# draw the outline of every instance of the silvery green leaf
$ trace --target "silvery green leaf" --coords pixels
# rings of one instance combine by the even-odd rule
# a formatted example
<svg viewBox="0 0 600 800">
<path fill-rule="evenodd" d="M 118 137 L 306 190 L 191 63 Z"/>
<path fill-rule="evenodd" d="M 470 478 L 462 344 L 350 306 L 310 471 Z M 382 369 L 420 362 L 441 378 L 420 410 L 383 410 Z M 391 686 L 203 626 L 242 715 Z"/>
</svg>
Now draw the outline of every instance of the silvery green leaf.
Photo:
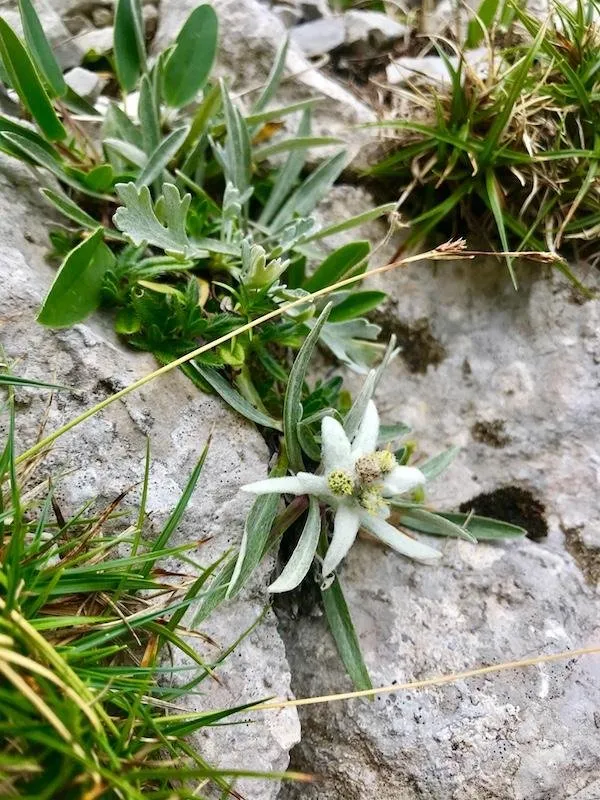
<svg viewBox="0 0 600 800">
<path fill-rule="evenodd" d="M 321 525 L 319 503 L 315 498 L 311 497 L 306 521 L 298 543 L 284 569 L 275 582 L 269 586 L 269 591 L 273 593 L 290 591 L 298 586 L 307 574 L 315 555 L 318 544 Z"/>
<path fill-rule="evenodd" d="M 379 326 L 373 324 L 362 318 L 336 323 L 329 323 L 323 327 L 320 339 L 333 353 L 338 359 L 360 374 L 365 374 L 373 363 L 381 354 L 383 347 L 375 341 L 381 330 Z"/>
<path fill-rule="evenodd" d="M 410 426 L 409 426 L 404 423 L 395 423 L 397 424 L 381 425 L 380 428 L 377 446 L 379 448 L 391 443 L 408 434 L 411 430 Z"/>
<path fill-rule="evenodd" d="M 175 185 L 167 183 L 163 185 L 163 208 L 165 224 L 161 223 L 155 212 L 148 187 L 143 185 L 138 190 L 133 182 L 117 184 L 115 188 L 119 197 L 124 205 L 117 209 L 113 218 L 116 227 L 128 236 L 135 245 L 139 245 L 143 242 L 162 249 L 168 253 L 179 254 L 185 257 L 191 255 L 192 248 L 188 239 L 185 228 L 186 218 L 192 195 L 186 194 L 182 199 Z"/>
<path fill-rule="evenodd" d="M 254 502 L 247 516 L 239 552 L 231 573 L 231 577 L 226 592 L 227 597 L 234 597 L 243 586 L 246 579 L 253 571 L 260 562 L 264 554 L 266 545 L 280 502 L 280 496 L 276 494 L 266 494 L 258 497 Z M 279 461 L 271 471 L 269 478 L 282 477 L 286 472 L 283 458 L 280 457 Z"/>
<path fill-rule="evenodd" d="M 425 532 L 433 534 L 465 539 L 473 543 L 477 543 L 477 538 L 465 527 L 453 521 L 438 514 L 421 507 L 415 506 L 410 509 L 407 513 L 402 515 L 400 523 L 406 527 L 421 530 L 425 529 Z M 414 527 L 420 525 L 421 527 Z"/>
<path fill-rule="evenodd" d="M 346 417 L 344 424 L 344 429 L 349 438 L 353 438 L 364 415 L 368 404 L 372 398 L 379 382 L 386 368 L 399 351 L 395 349 L 396 341 L 396 336 L 392 335 L 388 344 L 382 360 L 380 364 L 376 369 L 369 372 L 351 408 Z"/>
<path fill-rule="evenodd" d="M 302 470 L 304 466 L 297 431 L 298 425 L 302 418 L 302 392 L 308 366 L 322 329 L 331 310 L 331 305 L 327 305 L 324 309 L 298 352 L 290 373 L 284 401 L 283 417 L 285 445 L 291 471 L 298 472 Z"/>
<path fill-rule="evenodd" d="M 171 160 L 176 155 L 187 135 L 189 128 L 187 125 L 174 130 L 160 142 L 153 152 L 149 155 L 148 159 L 136 181 L 136 186 L 139 187 L 148 185 L 161 176 L 161 174 Z"/>
<path fill-rule="evenodd" d="M 460 447 L 454 446 L 429 459 L 422 464 L 418 465 L 420 469 L 424 474 L 428 482 L 435 478 L 448 468 L 460 451 Z"/>
<path fill-rule="evenodd" d="M 277 230 L 285 225 L 295 216 L 308 216 L 327 193 L 341 173 L 346 163 L 346 152 L 342 151 L 319 165 L 289 197 L 272 221 L 270 226 L 271 230 Z"/>
<path fill-rule="evenodd" d="M 201 364 L 197 362 L 191 362 L 193 366 L 200 374 L 203 379 L 235 410 L 243 416 L 259 425 L 277 430 L 281 430 L 281 423 L 254 406 L 242 395 L 232 387 L 232 386 L 216 369 Z"/>
<path fill-rule="evenodd" d="M 497 540 L 511 538 L 522 538 L 528 532 L 523 528 L 495 519 L 463 513 L 435 513 L 436 523 L 432 524 L 430 520 L 426 519 L 422 516 L 416 516 L 413 512 L 413 506 L 411 508 L 401 512 L 400 524 L 421 532 L 440 535 L 440 529 L 437 521 L 441 518 L 465 528 L 478 540 Z M 446 530 L 443 535 L 453 536 L 453 534 Z"/>
<path fill-rule="evenodd" d="M 252 109 L 255 114 L 263 110 L 277 92 L 285 66 L 287 53 L 289 45 L 289 37 L 286 37 L 281 44 L 277 52 L 269 75 L 266 84 Z"/>
<path fill-rule="evenodd" d="M 103 140 L 104 147 L 109 151 L 113 151 L 127 161 L 140 169 L 144 167 L 147 161 L 147 155 L 142 149 L 126 141 L 109 137 Z"/>
<path fill-rule="evenodd" d="M 232 183 L 242 194 L 249 188 L 251 180 L 251 144 L 247 125 L 239 110 L 232 102 L 224 82 L 221 82 L 221 92 L 227 132 L 225 146 L 216 145 L 215 152 L 223 168 L 226 180 Z"/>
<path fill-rule="evenodd" d="M 305 151 L 291 151 L 286 161 L 279 171 L 271 192 L 259 218 L 259 224 L 268 226 L 273 217 L 295 185 L 300 174 L 305 161 Z M 309 136 L 311 128 L 311 114 L 310 109 L 306 109 L 303 114 L 297 132 L 298 137 Z"/>
</svg>

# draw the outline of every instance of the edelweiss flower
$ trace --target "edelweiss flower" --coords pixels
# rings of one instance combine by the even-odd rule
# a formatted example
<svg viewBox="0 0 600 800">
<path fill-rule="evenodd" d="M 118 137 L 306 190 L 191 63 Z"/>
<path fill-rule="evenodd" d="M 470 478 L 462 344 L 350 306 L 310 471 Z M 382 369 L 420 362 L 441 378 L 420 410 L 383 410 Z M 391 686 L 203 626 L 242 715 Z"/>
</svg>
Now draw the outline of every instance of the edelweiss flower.
<svg viewBox="0 0 600 800">
<path fill-rule="evenodd" d="M 295 476 L 265 479 L 242 487 L 245 491 L 257 494 L 280 493 L 313 495 L 335 508 L 333 535 L 323 563 L 323 576 L 327 577 L 336 569 L 351 547 L 361 526 L 386 544 L 404 555 L 416 560 L 427 561 L 438 559 L 441 555 L 438 551 L 406 535 L 386 522 L 390 509 L 387 499 L 406 493 L 425 482 L 425 476 L 418 468 L 398 465 L 394 455 L 388 450 L 376 450 L 379 433 L 379 417 L 374 403 L 370 400 L 354 438 L 350 441 L 341 425 L 332 417 L 325 417 L 322 422 L 322 475 L 300 472 Z"/>
</svg>

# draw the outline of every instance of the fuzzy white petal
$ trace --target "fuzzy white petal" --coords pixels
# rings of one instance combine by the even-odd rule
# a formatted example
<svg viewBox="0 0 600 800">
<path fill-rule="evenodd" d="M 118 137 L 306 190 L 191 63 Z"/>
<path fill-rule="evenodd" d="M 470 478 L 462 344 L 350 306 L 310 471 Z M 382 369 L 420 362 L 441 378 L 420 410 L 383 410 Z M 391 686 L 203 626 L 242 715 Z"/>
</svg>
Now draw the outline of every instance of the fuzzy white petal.
<svg viewBox="0 0 600 800">
<path fill-rule="evenodd" d="M 331 416 L 323 417 L 321 429 L 322 435 L 322 457 L 324 470 L 326 474 L 335 469 L 352 469 L 353 465 L 353 461 L 351 455 L 351 446 L 347 437 L 341 424 Z"/>
<path fill-rule="evenodd" d="M 251 483 L 243 486 L 241 490 L 254 494 L 261 495 L 275 493 L 282 493 L 298 495 L 306 494 L 307 490 L 304 483 L 299 476 L 291 476 L 271 478 Z"/>
<path fill-rule="evenodd" d="M 360 516 L 361 525 L 376 536 L 384 543 L 403 555 L 415 560 L 425 562 L 437 561 L 441 556 L 440 552 L 403 533 L 382 519 L 363 511 Z"/>
<path fill-rule="evenodd" d="M 330 496 L 330 491 L 325 477 L 305 472 L 300 472 L 296 475 L 303 487 L 303 492 L 301 493 L 321 496 Z"/>
<path fill-rule="evenodd" d="M 334 522 L 334 527 L 332 539 L 324 559 L 322 569 L 324 578 L 332 573 L 346 555 L 354 542 L 357 534 L 360 523 L 359 512 L 355 506 L 344 505 L 340 505 L 335 513 Z"/>
<path fill-rule="evenodd" d="M 383 484 L 383 492 L 384 496 L 393 496 L 403 494 L 425 483 L 426 479 L 424 474 L 417 467 L 403 466 L 398 465 L 391 472 L 385 476 Z"/>
<path fill-rule="evenodd" d="M 379 416 L 374 402 L 372 400 L 368 402 L 365 412 L 356 435 L 352 443 L 352 454 L 355 459 L 363 455 L 375 451 L 379 434 Z"/>
<path fill-rule="evenodd" d="M 280 575 L 269 587 L 269 591 L 275 593 L 289 591 L 297 587 L 305 577 L 311 565 L 317 548 L 321 526 L 319 504 L 315 499 L 311 499 L 307 519 L 299 541 L 288 562 Z"/>
</svg>

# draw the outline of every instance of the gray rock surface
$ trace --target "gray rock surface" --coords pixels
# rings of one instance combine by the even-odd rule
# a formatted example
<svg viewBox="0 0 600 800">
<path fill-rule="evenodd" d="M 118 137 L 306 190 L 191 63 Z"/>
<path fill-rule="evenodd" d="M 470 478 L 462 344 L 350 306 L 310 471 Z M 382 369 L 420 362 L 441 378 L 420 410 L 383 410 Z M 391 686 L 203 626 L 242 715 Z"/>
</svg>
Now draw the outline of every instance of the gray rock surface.
<svg viewBox="0 0 600 800">
<path fill-rule="evenodd" d="M 148 505 L 149 535 L 161 528 L 173 508 L 210 434 L 213 439 L 201 480 L 173 541 L 181 543 L 211 537 L 209 542 L 191 553 L 206 566 L 239 541 L 250 499 L 238 489 L 244 483 L 266 475 L 267 449 L 258 432 L 214 398 L 202 394 L 182 375 L 175 372 L 116 403 L 57 441 L 48 463 L 65 473 L 57 496 L 65 511 L 75 512 L 83 503 L 97 496 L 107 502 L 142 479 L 146 436 L 152 441 L 152 464 Z M 59 393 L 48 409 L 47 432 L 54 429 L 99 400 L 157 367 L 151 356 L 127 350 L 116 340 L 107 319 L 99 316 L 70 329 L 51 332 L 35 323 L 35 316 L 55 271 L 42 260 L 47 248 L 48 209 L 37 191 L 38 181 L 5 157 L 0 162 L 0 284 L 0 340 L 9 361 L 18 361 L 18 373 L 74 386 L 75 394 Z M 251 699 L 289 693 L 290 674 L 273 613 L 269 613 L 218 671 L 222 683 L 203 683 L 200 690 L 207 696 L 192 696 L 184 702 L 191 709 L 228 706 Z M 241 768 L 282 770 L 287 766 L 289 749 L 299 738 L 299 725 L 294 710 L 249 723 L 219 728 L 199 740 L 207 758 Z M 262 574 L 239 600 L 224 607 L 201 627 L 221 646 L 226 647 L 258 618 L 265 606 L 267 574 Z M 18 392 L 18 450 L 34 443 L 47 403 L 47 395 L 24 390 Z M 250 800 L 267 800 L 277 793 L 276 783 L 239 785 Z M 212 660 L 218 651 L 193 638 L 206 660 Z"/>
<path fill-rule="evenodd" d="M 228 77 L 233 92 L 245 103 L 252 98 L 251 91 L 259 89 L 265 84 L 277 50 L 286 37 L 286 29 L 277 15 L 256 0 L 213 0 L 212 3 L 219 17 L 221 42 L 216 73 Z M 292 44 L 289 49 L 286 66 L 286 77 L 272 106 L 277 106 L 314 96 L 323 98 L 313 111 L 313 130 L 316 135 L 343 135 L 348 144 L 348 151 L 352 158 L 371 136 L 363 131 L 352 131 L 351 126 L 375 120 L 375 114 L 344 87 L 313 67 L 297 47 Z M 158 52 L 172 42 L 186 18 L 196 5 L 196 0 L 181 0 L 166 13 L 162 10 L 153 48 Z M 291 131 L 295 130 L 296 120 L 287 117 L 284 121 Z"/>
<path fill-rule="evenodd" d="M 92 102 L 96 100 L 106 81 L 97 73 L 91 71 L 81 67 L 75 67 L 64 74 L 65 81 L 72 90 L 82 97 Z"/>
<path fill-rule="evenodd" d="M 513 291 L 503 262 L 416 263 L 371 282 L 390 291 L 391 300 L 379 319 L 387 334 L 395 332 L 405 349 L 382 381 L 377 400 L 384 421 L 404 420 L 413 426 L 417 461 L 453 444 L 463 448 L 453 466 L 428 489 L 428 499 L 436 508 L 481 507 L 480 493 L 488 493 L 502 513 L 521 513 L 530 530 L 549 534 L 538 540 L 478 545 L 438 539 L 445 556 L 439 567 L 418 567 L 366 540 L 355 545 L 340 574 L 374 683 L 383 685 L 463 670 L 474 666 L 598 644 L 600 632 L 600 302 L 582 302 L 560 275 L 538 265 L 520 267 L 520 292 Z M 600 739 L 596 709 L 600 700 L 600 658 L 594 657 L 496 674 L 426 691 L 399 692 L 370 703 L 356 701 L 302 709 L 302 742 L 293 752 L 292 765 L 324 777 L 311 787 L 283 786 L 280 797 L 286 800 L 380 797 L 402 800 L 533 800 L 600 797 Z M 282 608 L 281 623 L 297 696 L 343 691 L 349 688 L 321 616 L 299 599 L 300 619 L 290 619 L 289 605 Z M 321 213 L 325 222 L 365 207 L 363 192 L 340 186 Z M 386 226 L 371 223 L 369 235 L 381 239 Z"/>
<path fill-rule="evenodd" d="M 346 40 L 346 32 L 344 18 L 340 16 L 333 16 L 316 20 L 296 26 L 291 32 L 291 39 L 300 49 L 305 56 L 309 58 L 324 55 L 343 45 Z"/>
</svg>

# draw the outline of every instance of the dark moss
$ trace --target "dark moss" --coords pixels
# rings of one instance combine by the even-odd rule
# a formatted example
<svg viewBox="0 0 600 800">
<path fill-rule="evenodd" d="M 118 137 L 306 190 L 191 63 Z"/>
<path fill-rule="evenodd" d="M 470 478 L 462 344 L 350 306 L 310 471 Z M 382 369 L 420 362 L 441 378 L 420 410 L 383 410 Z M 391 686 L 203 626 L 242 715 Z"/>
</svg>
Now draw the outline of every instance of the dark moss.
<svg viewBox="0 0 600 800">
<path fill-rule="evenodd" d="M 515 486 L 507 486 L 488 493 L 483 493 L 464 503 L 459 507 L 460 511 L 466 513 L 472 511 L 476 514 L 490 517 L 523 527 L 528 531 L 527 536 L 532 540 L 537 541 L 548 535 L 548 527 L 545 517 L 545 506 L 528 490 Z"/>
<path fill-rule="evenodd" d="M 428 319 L 424 317 L 410 323 L 403 322 L 396 317 L 393 308 L 373 316 L 373 321 L 380 325 L 383 330 L 382 340 L 388 340 L 392 334 L 396 335 L 401 351 L 400 355 L 410 372 L 424 374 L 430 365 L 435 366 L 442 362 L 446 356 L 446 350 L 439 340 L 434 336 Z"/>
<path fill-rule="evenodd" d="M 474 440 L 495 448 L 501 448 L 505 446 L 510 442 L 510 438 L 505 431 L 505 422 L 499 419 L 488 421 L 477 421 L 471 428 L 471 434 Z"/>
<path fill-rule="evenodd" d="M 568 528 L 564 530 L 566 549 L 576 562 L 588 583 L 595 586 L 600 582 L 600 548 L 587 546 L 583 541 L 580 531 L 576 528 Z"/>
</svg>

